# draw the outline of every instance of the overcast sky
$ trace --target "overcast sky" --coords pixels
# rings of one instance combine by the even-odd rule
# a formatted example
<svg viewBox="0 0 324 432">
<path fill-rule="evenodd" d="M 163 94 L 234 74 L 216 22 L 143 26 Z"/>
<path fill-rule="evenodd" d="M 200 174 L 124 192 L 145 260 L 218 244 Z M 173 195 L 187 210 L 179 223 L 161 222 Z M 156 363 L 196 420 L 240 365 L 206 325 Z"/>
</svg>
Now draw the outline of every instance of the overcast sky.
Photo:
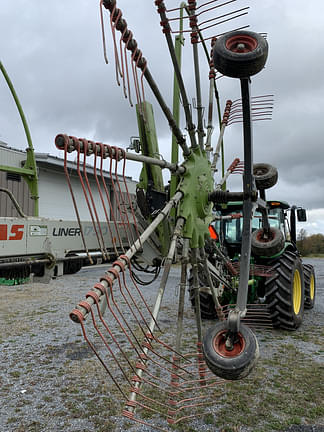
<svg viewBox="0 0 324 432">
<path fill-rule="evenodd" d="M 138 135 L 135 113 L 116 84 L 111 32 L 106 27 L 109 65 L 105 65 L 102 47 L 99 10 L 99 0 L 14 0 L 1 0 L 0 25 L 1 60 L 9 73 L 21 101 L 30 126 L 35 150 L 60 156 L 54 145 L 54 137 L 59 133 L 66 133 L 124 147 L 128 147 L 130 136 Z M 308 223 L 301 225 L 309 233 L 324 232 L 324 183 L 323 160 L 324 123 L 322 114 L 324 109 L 323 51 L 324 29 L 323 20 L 324 4 L 322 0 L 240 0 L 201 17 L 206 19 L 250 5 L 249 15 L 214 28 L 206 36 L 223 32 L 249 23 L 251 30 L 268 33 L 269 56 L 266 68 L 252 80 L 252 95 L 275 94 L 275 106 L 272 122 L 256 122 L 254 130 L 254 162 L 269 162 L 279 169 L 279 182 L 269 193 L 269 198 L 285 200 L 308 209 Z M 153 0 L 116 0 L 127 21 L 168 104 L 172 107 L 172 69 Z M 10 146 L 22 149 L 26 148 L 26 141 L 16 108 L 4 80 L 0 76 L 0 140 L 7 142 Z M 234 157 L 242 157 L 242 125 L 232 125 L 225 132 L 226 160 L 228 166 Z M 154 106 L 161 153 L 169 159 L 170 136 L 169 128 L 158 107 Z M 184 74 L 190 99 L 195 97 L 194 93 L 191 44 L 187 36 L 184 54 Z M 228 78 L 217 80 L 223 105 L 226 99 L 239 97 L 239 81 Z M 203 89 L 204 105 L 207 106 L 208 70 L 204 64 L 201 73 Z M 167 7 L 177 7 L 180 1 L 166 0 Z M 146 99 L 154 103 L 154 96 L 146 87 Z M 136 178 L 139 171 L 132 165 L 130 173 Z M 217 5 L 226 2 L 218 0 Z"/>
</svg>

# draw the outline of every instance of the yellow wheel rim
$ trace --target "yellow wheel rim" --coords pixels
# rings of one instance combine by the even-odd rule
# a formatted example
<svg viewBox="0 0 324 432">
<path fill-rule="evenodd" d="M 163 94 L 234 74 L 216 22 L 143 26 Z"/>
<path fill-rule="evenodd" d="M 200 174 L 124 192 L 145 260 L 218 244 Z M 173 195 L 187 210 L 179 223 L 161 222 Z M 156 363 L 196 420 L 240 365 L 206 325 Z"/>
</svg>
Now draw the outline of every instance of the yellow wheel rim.
<svg viewBox="0 0 324 432">
<path fill-rule="evenodd" d="M 310 299 L 313 300 L 314 300 L 315 294 L 315 280 L 314 275 L 311 275 L 310 282 Z"/>
<path fill-rule="evenodd" d="M 293 306 L 294 312 L 297 316 L 300 311 L 301 305 L 301 291 L 302 293 L 301 286 L 301 278 L 300 273 L 298 269 L 296 269 L 294 273 L 293 286 Z"/>
</svg>

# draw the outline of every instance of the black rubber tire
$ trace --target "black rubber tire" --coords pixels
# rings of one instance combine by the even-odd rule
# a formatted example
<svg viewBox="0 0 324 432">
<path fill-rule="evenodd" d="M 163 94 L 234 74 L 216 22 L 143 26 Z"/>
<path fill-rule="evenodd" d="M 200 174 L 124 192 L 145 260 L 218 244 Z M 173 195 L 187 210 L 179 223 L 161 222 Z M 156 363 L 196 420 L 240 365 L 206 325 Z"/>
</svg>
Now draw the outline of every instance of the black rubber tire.
<svg viewBox="0 0 324 432">
<path fill-rule="evenodd" d="M 253 172 L 257 189 L 262 190 L 268 189 L 272 187 L 277 183 L 278 179 L 278 173 L 277 168 L 269 164 L 263 163 L 253 164 Z"/>
<path fill-rule="evenodd" d="M 259 345 L 256 337 L 250 328 L 240 323 L 240 331 L 238 334 L 240 342 L 244 342 L 235 345 L 239 348 L 234 351 L 227 351 L 224 346 L 225 336 L 227 332 L 226 325 L 226 321 L 220 321 L 212 327 L 208 329 L 203 339 L 203 351 L 206 363 L 210 370 L 216 375 L 227 380 L 236 380 L 244 378 L 251 372 L 259 356 Z M 220 347 L 217 352 L 215 346 Z"/>
<path fill-rule="evenodd" d="M 204 291 L 200 291 L 199 294 L 200 302 L 201 318 L 207 320 L 213 320 L 217 319 L 217 314 L 215 308 L 215 304 L 212 295 Z M 193 276 L 191 268 L 190 270 L 188 282 L 189 282 L 189 298 L 193 309 L 195 310 L 195 296 L 193 286 Z M 199 268 L 199 282 L 200 286 L 206 286 L 207 282 L 204 277 L 204 274 L 202 268 Z M 213 282 L 216 283 L 216 281 Z"/>
<path fill-rule="evenodd" d="M 81 259 L 76 259 L 78 260 L 64 261 L 63 266 L 63 274 L 74 274 L 81 270 L 83 264 L 83 260 Z"/>
<path fill-rule="evenodd" d="M 316 280 L 314 268 L 312 265 L 308 264 L 304 264 L 303 267 L 305 291 L 305 295 L 304 306 L 305 309 L 311 309 L 314 307 L 316 295 Z"/>
<path fill-rule="evenodd" d="M 267 240 L 263 239 L 263 229 L 256 230 L 252 232 L 251 243 L 251 248 L 253 255 L 258 256 L 270 257 L 275 255 L 282 251 L 285 245 L 285 239 L 283 234 L 278 228 L 270 227 L 271 238 Z"/>
<path fill-rule="evenodd" d="M 213 59 L 215 67 L 223 75 L 235 78 L 246 78 L 256 74 L 263 69 L 267 59 L 268 53 L 268 45 L 266 39 L 259 34 L 249 31 L 238 30 L 227 33 L 216 40 L 213 50 Z M 245 44 L 245 52 L 241 51 L 237 51 L 237 46 L 240 44 Z"/>
<path fill-rule="evenodd" d="M 295 330 L 301 325 L 304 311 L 304 296 L 305 296 L 303 267 L 300 258 L 292 252 L 285 252 L 274 266 L 273 270 L 275 273 L 272 277 L 267 279 L 265 283 L 265 296 L 274 327 L 278 327 L 289 330 Z M 298 292 L 298 285 L 294 293 L 294 278 L 296 273 L 298 273 L 300 282 L 300 292 Z M 298 303 L 298 307 L 294 305 L 294 301 Z"/>
</svg>

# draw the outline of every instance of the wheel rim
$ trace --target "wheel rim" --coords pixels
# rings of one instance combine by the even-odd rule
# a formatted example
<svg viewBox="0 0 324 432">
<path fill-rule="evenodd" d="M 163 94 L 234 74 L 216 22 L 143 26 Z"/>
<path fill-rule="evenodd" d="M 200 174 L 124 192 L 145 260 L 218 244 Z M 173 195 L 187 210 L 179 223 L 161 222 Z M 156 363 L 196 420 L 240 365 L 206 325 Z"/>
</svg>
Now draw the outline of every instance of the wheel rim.
<svg viewBox="0 0 324 432">
<path fill-rule="evenodd" d="M 255 169 L 254 174 L 256 176 L 262 176 L 267 174 L 269 170 L 268 169 L 264 167 L 265 168 L 259 168 Z"/>
<path fill-rule="evenodd" d="M 310 282 L 310 299 L 313 300 L 314 300 L 315 294 L 315 280 L 314 275 L 311 275 Z"/>
<path fill-rule="evenodd" d="M 235 342 L 232 350 L 228 350 L 225 345 L 226 339 L 227 330 L 226 330 L 219 332 L 214 338 L 213 343 L 213 347 L 216 353 L 221 356 L 224 357 L 235 357 L 239 355 L 244 351 L 245 345 L 245 340 L 242 335 L 241 333 L 237 333 L 237 338 Z"/>
<path fill-rule="evenodd" d="M 239 53 L 246 53 L 254 51 L 257 47 L 258 43 L 256 39 L 250 36 L 246 35 L 237 35 L 230 37 L 226 42 L 226 48 L 232 52 Z"/>
<path fill-rule="evenodd" d="M 268 243 L 274 239 L 274 234 L 273 230 L 270 229 L 270 234 L 268 239 L 266 238 L 264 238 L 264 234 L 263 230 L 261 230 L 257 233 L 256 238 L 257 241 L 260 242 L 264 243 Z"/>
<path fill-rule="evenodd" d="M 300 311 L 301 307 L 301 279 L 300 275 L 299 270 L 296 269 L 294 273 L 293 286 L 293 306 L 294 312 L 297 316 Z"/>
</svg>

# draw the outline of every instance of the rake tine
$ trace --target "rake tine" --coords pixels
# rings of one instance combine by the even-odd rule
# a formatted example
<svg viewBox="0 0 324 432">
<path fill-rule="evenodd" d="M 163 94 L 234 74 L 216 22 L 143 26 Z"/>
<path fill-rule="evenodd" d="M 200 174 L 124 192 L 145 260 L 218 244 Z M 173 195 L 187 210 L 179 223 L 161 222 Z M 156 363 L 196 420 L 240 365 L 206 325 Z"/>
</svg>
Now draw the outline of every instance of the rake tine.
<svg viewBox="0 0 324 432">
<path fill-rule="evenodd" d="M 100 18 L 101 22 L 102 38 L 103 47 L 104 55 L 104 59 L 106 64 L 110 63 L 108 61 L 106 42 L 105 37 L 104 19 L 103 16 L 103 0 L 101 0 L 100 3 Z"/>
<path fill-rule="evenodd" d="M 176 351 L 179 352 L 181 351 L 181 340 L 183 328 L 184 301 L 186 285 L 187 281 L 187 268 L 189 256 L 189 239 L 184 239 L 182 258 L 181 274 L 180 289 L 179 297 L 178 316 L 177 322 L 176 343 Z"/>
<path fill-rule="evenodd" d="M 143 244 L 152 234 L 155 230 L 158 225 L 168 216 L 172 208 L 179 202 L 182 197 L 182 192 L 178 191 L 172 198 L 165 206 L 155 218 L 151 224 L 142 234 L 139 240 L 138 239 L 135 243 L 126 253 L 127 258 L 130 259 L 134 256 L 141 244 Z M 79 315 L 75 315 L 74 310 L 70 313 L 71 320 L 79 324 Z M 100 301 L 103 301 L 105 304 L 105 295 L 99 290 L 93 290 L 101 296 Z M 83 308 L 76 307 L 81 313 L 84 318 L 88 312 Z M 104 278 L 101 283 L 106 289 L 109 287 L 109 283 Z M 90 306 L 94 303 L 91 299 L 86 300 Z M 114 281 L 115 279 L 114 275 L 112 275 L 111 280 Z M 116 267 L 118 271 L 120 271 L 119 267 Z"/>
<path fill-rule="evenodd" d="M 70 176 L 67 166 L 67 154 L 69 151 L 69 138 L 66 136 L 64 136 L 64 170 L 71 196 L 79 227 L 83 245 L 90 263 L 91 264 L 93 264 L 93 261 L 86 244 L 83 230 L 79 213 L 74 193 L 72 187 Z"/>
<path fill-rule="evenodd" d="M 160 309 L 169 274 L 175 253 L 176 243 L 177 238 L 180 234 L 184 223 L 184 219 L 180 218 L 177 222 L 176 226 L 170 246 L 169 252 L 167 256 L 164 270 L 160 284 L 152 314 L 153 314 L 154 320 L 152 317 L 150 324 L 150 331 L 153 332 L 155 325 L 155 320 L 157 319 Z M 129 397 L 129 402 L 136 403 L 136 392 L 132 391 Z M 141 379 L 143 372 L 143 368 L 137 370 L 137 374 Z M 134 407 L 129 406 L 125 409 L 133 413 L 134 411 Z M 137 390 L 140 386 L 140 383 L 136 382 L 134 386 Z M 147 348 L 144 348 L 145 355 L 147 352 Z"/>
<path fill-rule="evenodd" d="M 104 240 L 98 215 L 91 188 L 88 178 L 87 171 L 86 160 L 86 156 L 88 153 L 88 149 L 89 149 L 88 145 L 90 142 L 84 139 L 82 141 L 84 148 L 83 153 L 84 157 L 83 166 L 83 173 L 85 180 L 90 199 L 92 206 L 95 219 L 97 223 L 97 227 L 99 232 L 98 237 L 98 241 L 101 240 L 101 242 L 99 242 L 100 248 L 103 256 L 106 260 L 108 258 L 107 249 L 106 249 Z"/>
<path fill-rule="evenodd" d="M 91 349 L 94 353 L 106 371 L 109 376 L 110 377 L 125 400 L 127 400 L 127 397 L 123 390 L 112 374 L 99 354 L 92 343 L 87 336 L 84 325 L 84 319 L 83 315 L 79 311 L 75 311 L 76 315 L 79 312 L 79 322 L 81 326 L 83 336 L 86 341 Z"/>
</svg>

